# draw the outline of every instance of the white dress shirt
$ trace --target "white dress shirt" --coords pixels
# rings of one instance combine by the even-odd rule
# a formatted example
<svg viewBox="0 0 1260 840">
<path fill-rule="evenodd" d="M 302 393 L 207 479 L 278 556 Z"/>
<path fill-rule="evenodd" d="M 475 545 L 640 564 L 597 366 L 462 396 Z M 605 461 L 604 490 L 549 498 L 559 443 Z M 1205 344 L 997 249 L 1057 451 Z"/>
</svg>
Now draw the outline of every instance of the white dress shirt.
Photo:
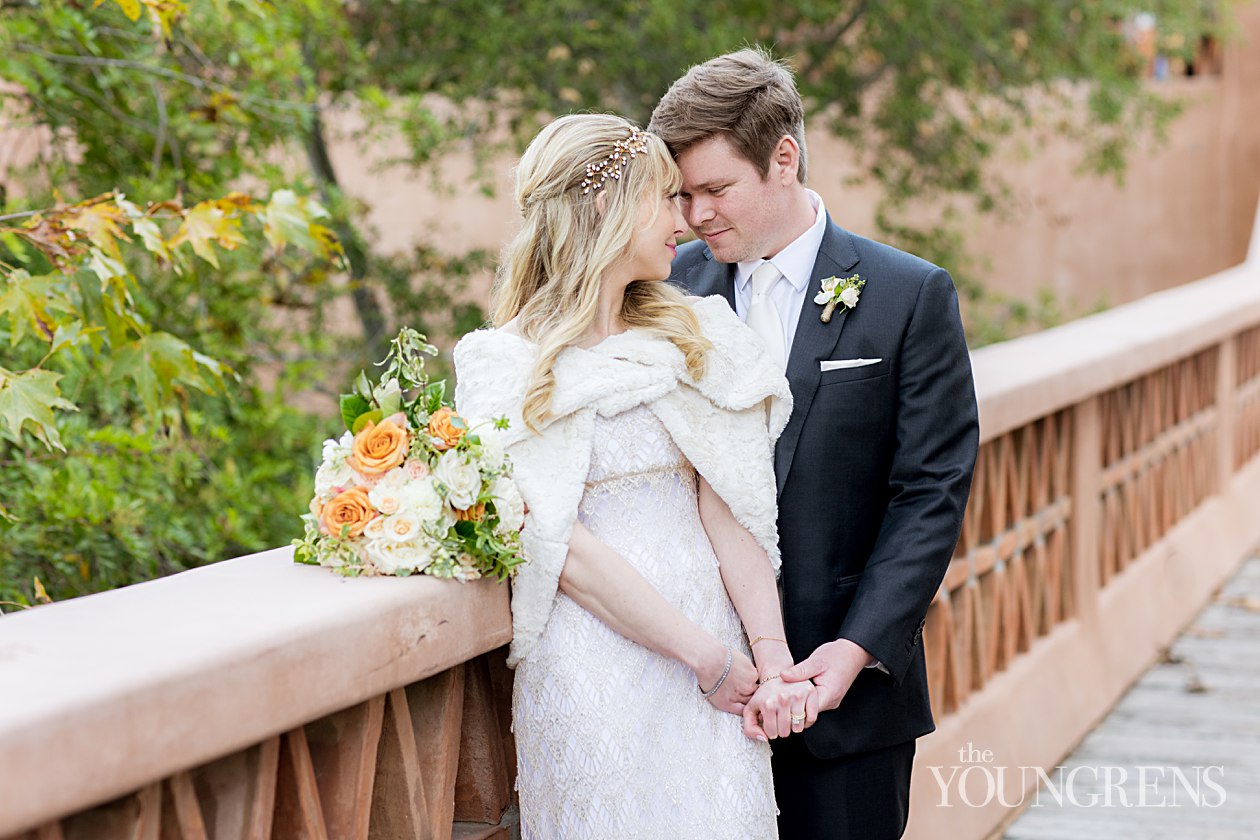
<svg viewBox="0 0 1260 840">
<path fill-rule="evenodd" d="M 815 221 L 809 228 L 769 260 L 783 276 L 770 292 L 783 324 L 785 354 L 789 360 L 794 337 L 806 295 L 810 293 L 808 286 L 825 232 L 827 215 L 823 201 L 817 193 L 807 188 L 806 192 L 815 210 Z M 753 272 L 767 260 L 757 259 L 736 264 L 735 297 L 737 315 L 746 323 L 752 294 L 750 279 Z M 865 668 L 876 668 L 888 674 L 887 668 L 872 655 Z"/>
<path fill-rule="evenodd" d="M 770 292 L 770 296 L 779 312 L 783 323 L 785 358 L 790 358 L 793 340 L 818 252 L 825 234 L 827 214 L 821 196 L 807 188 L 806 193 L 815 209 L 814 224 L 769 260 L 783 276 Z M 751 299 L 751 275 L 766 260 L 760 259 L 737 263 L 735 277 L 736 314 L 746 323 Z"/>
</svg>

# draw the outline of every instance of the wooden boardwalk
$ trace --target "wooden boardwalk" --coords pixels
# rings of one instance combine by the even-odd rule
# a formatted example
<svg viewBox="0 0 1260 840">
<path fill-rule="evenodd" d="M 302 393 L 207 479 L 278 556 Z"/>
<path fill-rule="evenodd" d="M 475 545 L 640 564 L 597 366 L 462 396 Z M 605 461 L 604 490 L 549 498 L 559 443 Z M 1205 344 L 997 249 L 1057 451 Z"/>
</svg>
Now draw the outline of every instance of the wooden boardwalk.
<svg viewBox="0 0 1260 840">
<path fill-rule="evenodd" d="M 1171 647 L 1163 661 L 1147 672 L 1064 762 L 1061 774 L 1048 774 L 1060 787 L 1057 798 L 1044 786 L 1002 835 L 1007 840 L 1247 840 L 1260 837 L 1260 556 L 1252 556 Z M 1140 791 L 1139 775 L 1145 775 L 1146 791 Z"/>
</svg>

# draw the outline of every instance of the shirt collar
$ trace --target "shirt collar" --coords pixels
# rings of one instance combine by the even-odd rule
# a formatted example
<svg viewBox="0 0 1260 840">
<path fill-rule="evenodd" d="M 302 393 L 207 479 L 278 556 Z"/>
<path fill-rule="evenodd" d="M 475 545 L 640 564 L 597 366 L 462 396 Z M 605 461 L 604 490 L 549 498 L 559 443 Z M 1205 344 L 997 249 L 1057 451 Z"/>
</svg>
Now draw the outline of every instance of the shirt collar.
<svg viewBox="0 0 1260 840">
<path fill-rule="evenodd" d="M 807 189 L 806 193 L 816 212 L 814 224 L 769 260 L 759 259 L 737 263 L 736 285 L 740 292 L 744 293 L 753 272 L 765 262 L 770 261 L 798 292 L 806 288 L 809 282 L 825 232 L 827 215 L 822 198 L 815 191 Z"/>
</svg>

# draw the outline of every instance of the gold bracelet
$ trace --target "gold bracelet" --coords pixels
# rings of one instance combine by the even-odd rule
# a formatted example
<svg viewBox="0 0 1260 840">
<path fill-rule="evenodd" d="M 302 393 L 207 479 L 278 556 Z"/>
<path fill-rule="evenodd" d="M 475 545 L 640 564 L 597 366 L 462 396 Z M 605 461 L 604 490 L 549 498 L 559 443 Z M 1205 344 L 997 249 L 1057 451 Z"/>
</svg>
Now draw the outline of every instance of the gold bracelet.
<svg viewBox="0 0 1260 840">
<path fill-rule="evenodd" d="M 774 673 L 762 679 L 758 679 L 758 685 L 762 685 L 776 679 L 780 679 L 780 673 Z"/>
<path fill-rule="evenodd" d="M 759 642 L 767 640 L 770 641 L 777 641 L 786 645 L 787 643 L 786 639 L 776 637 L 772 637 L 761 635 L 757 635 L 750 643 L 750 648 Z"/>
</svg>

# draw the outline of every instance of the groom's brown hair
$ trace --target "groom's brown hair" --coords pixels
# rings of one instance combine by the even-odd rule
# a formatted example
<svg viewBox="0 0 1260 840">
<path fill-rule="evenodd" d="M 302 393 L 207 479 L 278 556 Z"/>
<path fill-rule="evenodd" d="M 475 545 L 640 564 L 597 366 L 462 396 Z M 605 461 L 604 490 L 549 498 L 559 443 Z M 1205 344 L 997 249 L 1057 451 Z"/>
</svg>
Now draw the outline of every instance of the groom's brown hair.
<svg viewBox="0 0 1260 840">
<path fill-rule="evenodd" d="M 771 153 L 784 135 L 792 136 L 800 148 L 798 180 L 804 184 L 806 176 L 806 155 L 804 131 L 804 109 L 790 69 L 761 48 L 755 47 L 723 55 L 693 67 L 670 87 L 653 112 L 648 129 L 664 141 L 675 158 L 692 146 L 717 135 L 725 135 L 738 154 L 752 163 L 764 178 L 769 173 Z"/>
</svg>

